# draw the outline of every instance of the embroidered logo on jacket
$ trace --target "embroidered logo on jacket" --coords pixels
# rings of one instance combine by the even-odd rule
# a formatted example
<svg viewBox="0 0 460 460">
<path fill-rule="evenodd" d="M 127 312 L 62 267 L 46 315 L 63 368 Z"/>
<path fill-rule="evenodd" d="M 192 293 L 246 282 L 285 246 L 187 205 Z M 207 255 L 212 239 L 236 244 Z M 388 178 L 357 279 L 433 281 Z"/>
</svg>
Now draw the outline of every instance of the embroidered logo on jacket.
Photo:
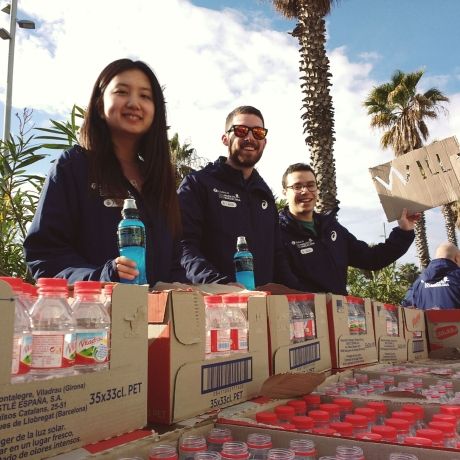
<svg viewBox="0 0 460 460">
<path fill-rule="evenodd" d="M 336 231 L 332 231 L 331 234 L 331 239 L 332 241 L 336 241 L 337 237 L 337 233 Z"/>
<path fill-rule="evenodd" d="M 421 282 L 424 286 L 424 288 L 428 288 L 445 287 L 449 287 L 449 280 L 447 276 L 444 277 L 444 278 L 439 281 L 435 283 L 432 283 L 426 282 L 423 280 L 421 280 Z"/>
<path fill-rule="evenodd" d="M 265 210 L 268 208 L 268 202 L 265 200 L 263 200 L 261 204 L 262 209 Z"/>
<path fill-rule="evenodd" d="M 238 193 L 236 193 L 232 194 L 232 193 L 221 190 L 215 188 L 214 187 L 213 192 L 217 194 L 218 198 L 219 199 L 222 206 L 227 207 L 233 208 L 237 207 L 237 203 L 241 201 L 241 200 Z"/>
<path fill-rule="evenodd" d="M 295 241 L 296 240 L 290 241 L 292 245 L 296 246 L 300 253 L 301 254 L 308 254 L 313 252 L 313 247 L 315 243 L 311 238 L 307 240 L 303 240 Z"/>
</svg>

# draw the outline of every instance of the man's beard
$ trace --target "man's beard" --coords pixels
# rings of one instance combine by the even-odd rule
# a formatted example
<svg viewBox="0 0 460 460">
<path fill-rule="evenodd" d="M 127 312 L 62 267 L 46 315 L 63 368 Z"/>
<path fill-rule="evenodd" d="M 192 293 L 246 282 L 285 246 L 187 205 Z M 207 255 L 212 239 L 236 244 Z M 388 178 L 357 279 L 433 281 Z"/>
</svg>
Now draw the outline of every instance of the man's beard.
<svg viewBox="0 0 460 460">
<path fill-rule="evenodd" d="M 259 151 L 259 146 L 252 144 L 255 149 L 251 157 L 247 157 L 246 154 L 242 153 L 243 148 L 238 148 L 235 150 L 229 149 L 229 157 L 234 164 L 241 167 L 251 167 L 255 166 L 262 157 L 263 149 Z"/>
</svg>

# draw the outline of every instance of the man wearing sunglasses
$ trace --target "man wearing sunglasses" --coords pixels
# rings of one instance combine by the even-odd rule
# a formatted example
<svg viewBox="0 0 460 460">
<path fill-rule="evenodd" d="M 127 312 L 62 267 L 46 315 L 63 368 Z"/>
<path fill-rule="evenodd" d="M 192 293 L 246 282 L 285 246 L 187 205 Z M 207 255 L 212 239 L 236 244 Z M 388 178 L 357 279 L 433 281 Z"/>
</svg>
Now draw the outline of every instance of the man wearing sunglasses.
<svg viewBox="0 0 460 460">
<path fill-rule="evenodd" d="M 228 150 L 228 157 L 219 157 L 214 163 L 210 163 L 202 170 L 189 174 L 182 182 L 178 190 L 179 199 L 182 215 L 183 236 L 181 265 L 185 268 L 188 279 L 193 283 L 208 283 L 213 282 L 226 283 L 235 282 L 235 272 L 233 260 L 238 236 L 245 236 L 250 250 L 254 258 L 254 274 L 256 287 L 275 282 L 297 289 L 301 287 L 290 271 L 280 238 L 277 212 L 273 195 L 268 186 L 254 168 L 261 157 L 267 142 L 266 137 L 268 131 L 264 126 L 264 120 L 260 111 L 252 106 L 241 106 L 233 110 L 227 117 L 222 141 Z"/>
<path fill-rule="evenodd" d="M 392 263 L 407 252 L 414 239 L 414 225 L 420 216 L 419 213 L 408 217 L 407 210 L 403 211 L 398 227 L 394 228 L 385 242 L 372 246 L 359 240 L 337 221 L 337 210 L 322 214 L 314 212 L 318 192 L 315 173 L 308 164 L 298 163 L 289 166 L 282 177 L 283 192 L 288 204 L 280 214 L 281 236 L 291 269 L 309 292 L 328 292 L 341 295 L 347 295 L 347 272 L 348 266 L 369 270 L 378 270 Z"/>
</svg>

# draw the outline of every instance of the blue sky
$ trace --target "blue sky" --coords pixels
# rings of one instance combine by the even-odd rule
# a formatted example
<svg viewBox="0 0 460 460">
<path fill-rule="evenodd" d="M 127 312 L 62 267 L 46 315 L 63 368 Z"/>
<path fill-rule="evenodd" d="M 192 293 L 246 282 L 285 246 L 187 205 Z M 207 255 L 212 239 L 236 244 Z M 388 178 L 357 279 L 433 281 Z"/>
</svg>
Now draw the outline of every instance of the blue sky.
<svg viewBox="0 0 460 460">
<path fill-rule="evenodd" d="M 168 0 L 158 1 L 130 0 L 128 9 L 125 0 L 81 0 L 77 2 L 57 2 L 53 0 L 19 0 L 19 17 L 33 19 L 38 25 L 36 32 L 17 30 L 13 99 L 13 114 L 25 107 L 33 108 L 35 126 L 47 126 L 49 119 L 66 119 L 74 103 L 86 107 L 93 83 L 103 67 L 111 61 L 125 56 L 146 61 L 154 70 L 165 90 L 171 133 L 178 132 L 182 141 L 190 142 L 201 156 L 212 160 L 227 153 L 220 140 L 226 115 L 237 105 L 250 104 L 259 107 L 264 114 L 269 132 L 268 143 L 258 169 L 276 195 L 281 196 L 280 178 L 289 163 L 310 160 L 302 132 L 298 64 L 299 58 L 297 41 L 287 33 L 296 23 L 282 19 L 267 0 Z M 328 48 L 332 74 L 332 94 L 335 111 L 336 140 L 334 150 L 337 172 L 338 197 L 341 202 L 340 221 L 359 238 L 371 243 L 380 242 L 394 225 L 387 223 L 367 168 L 389 161 L 393 152 L 380 149 L 380 133 L 369 128 L 369 118 L 361 104 L 373 86 L 388 80 L 396 68 L 408 72 L 423 68 L 426 72 L 420 86 L 421 92 L 435 85 L 450 97 L 449 114 L 430 124 L 431 140 L 460 134 L 460 62 L 457 49 L 460 42 L 460 0 L 342 0 L 327 18 Z M 439 209 L 426 213 L 431 251 L 446 237 Z M 3 120 L 8 42 L 0 40 L 0 85 L 0 127 Z M 414 246 L 401 261 L 416 263 Z M 1 13 L 0 27 L 8 27 L 8 16 Z M 40 172 L 45 174 L 50 166 L 48 160 L 40 165 Z"/>
</svg>

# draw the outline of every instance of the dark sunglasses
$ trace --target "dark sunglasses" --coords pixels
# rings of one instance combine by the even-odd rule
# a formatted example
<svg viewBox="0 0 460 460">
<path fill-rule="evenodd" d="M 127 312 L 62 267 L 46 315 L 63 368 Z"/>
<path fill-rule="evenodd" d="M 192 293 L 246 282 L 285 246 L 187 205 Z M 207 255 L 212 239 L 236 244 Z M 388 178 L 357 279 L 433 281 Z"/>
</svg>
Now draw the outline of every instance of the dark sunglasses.
<svg viewBox="0 0 460 460">
<path fill-rule="evenodd" d="M 246 137 L 251 130 L 253 137 L 257 140 L 264 140 L 268 132 L 268 129 L 261 127 L 249 127 L 245 125 L 232 125 L 226 133 L 233 131 L 236 137 L 242 138 Z"/>
</svg>

